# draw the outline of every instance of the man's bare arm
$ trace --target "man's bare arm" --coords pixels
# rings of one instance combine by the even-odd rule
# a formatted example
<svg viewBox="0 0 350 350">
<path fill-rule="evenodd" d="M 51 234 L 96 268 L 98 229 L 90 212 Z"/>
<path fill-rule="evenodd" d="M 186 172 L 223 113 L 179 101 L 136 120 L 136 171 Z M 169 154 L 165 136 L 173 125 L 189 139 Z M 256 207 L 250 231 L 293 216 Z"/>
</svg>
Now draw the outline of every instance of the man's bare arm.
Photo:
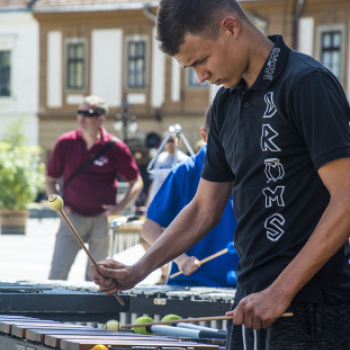
<svg viewBox="0 0 350 350">
<path fill-rule="evenodd" d="M 106 214 L 107 216 L 116 215 L 120 214 L 132 204 L 136 199 L 139 194 L 142 190 L 143 186 L 143 181 L 140 175 L 135 180 L 128 182 L 128 188 L 122 200 L 116 205 L 103 205 L 103 208 L 106 209 Z"/>
<path fill-rule="evenodd" d="M 46 195 L 55 194 L 59 192 L 59 187 L 58 185 L 59 179 L 51 177 L 47 175 L 46 176 L 45 184 L 46 190 Z"/>
<path fill-rule="evenodd" d="M 232 183 L 214 183 L 201 179 L 198 188 L 196 196 L 180 213 L 165 231 L 161 235 L 141 259 L 134 265 L 129 267 L 111 260 L 103 261 L 99 271 L 92 267 L 93 276 L 96 283 L 100 285 L 100 290 L 108 295 L 119 289 L 123 290 L 132 288 L 136 284 L 143 280 L 152 271 L 170 261 L 184 252 L 194 245 L 200 240 L 214 227 L 219 223 L 223 212 L 231 192 Z"/>
<path fill-rule="evenodd" d="M 150 219 L 146 219 L 143 225 L 141 232 L 142 237 L 152 246 L 156 240 L 160 237 L 163 232 L 163 228 L 156 222 Z M 185 252 L 177 257 L 173 260 L 178 266 L 180 271 L 188 275 L 192 274 L 194 272 L 198 269 L 198 265 L 196 265 L 197 260 L 196 257 L 189 257 Z"/>
<path fill-rule="evenodd" d="M 48 196 L 51 194 L 56 194 L 60 192 L 59 180 L 58 178 L 54 178 L 47 175 L 46 174 L 46 179 L 45 184 L 46 188 L 46 192 Z M 64 204 L 63 209 L 66 215 L 67 214 L 71 213 L 71 211 L 70 207 Z"/>
<path fill-rule="evenodd" d="M 234 311 L 227 314 L 233 314 L 233 322 L 237 325 L 243 324 L 248 328 L 252 327 L 258 329 L 262 327 L 266 328 L 279 317 L 280 317 L 290 304 L 292 300 L 297 293 L 344 244 L 350 235 L 350 178 L 344 174 L 350 174 L 350 158 L 343 158 L 327 163 L 321 167 L 318 172 L 323 182 L 330 194 L 330 202 L 320 220 L 313 233 L 303 248 L 279 276 L 270 287 L 261 292 L 249 295 L 241 301 Z"/>
<path fill-rule="evenodd" d="M 141 232 L 142 237 L 151 245 L 153 245 L 156 240 L 160 237 L 163 232 L 163 228 L 156 222 L 152 220 L 147 218 L 144 223 Z"/>
</svg>

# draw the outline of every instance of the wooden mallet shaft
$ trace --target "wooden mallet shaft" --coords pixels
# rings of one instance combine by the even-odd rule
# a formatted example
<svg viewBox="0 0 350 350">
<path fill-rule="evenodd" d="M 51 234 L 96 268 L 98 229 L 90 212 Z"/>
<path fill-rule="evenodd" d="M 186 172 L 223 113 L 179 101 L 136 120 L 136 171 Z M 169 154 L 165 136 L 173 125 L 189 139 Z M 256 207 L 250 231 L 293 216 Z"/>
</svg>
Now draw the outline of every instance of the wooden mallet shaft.
<svg viewBox="0 0 350 350">
<path fill-rule="evenodd" d="M 195 265 L 197 265 L 199 266 L 211 260 L 224 254 L 228 252 L 228 249 L 226 248 L 222 250 L 200 261 Z M 173 274 L 169 276 L 169 278 L 173 278 L 183 273 L 180 271 L 178 272 Z"/>
<path fill-rule="evenodd" d="M 71 222 L 64 212 L 63 209 L 59 209 L 61 210 L 58 210 L 67 224 L 71 230 L 74 236 L 77 240 L 82 249 L 83 249 L 88 256 L 91 261 L 99 272 L 99 266 L 89 251 L 86 247 L 84 243 L 78 233 L 73 226 Z M 116 293 L 114 295 L 117 299 L 119 303 L 123 306 L 125 305 L 125 304 L 122 298 Z"/>
<path fill-rule="evenodd" d="M 155 325 L 164 325 L 180 323 L 198 322 L 207 321 L 225 320 L 229 320 L 232 319 L 232 316 L 215 316 L 211 317 L 194 318 L 180 319 L 171 320 L 155 322 L 150 322 L 139 324 L 134 324 L 122 326 L 122 328 L 146 327 L 149 327 Z M 291 312 L 287 312 L 281 315 L 281 317 L 293 317 L 293 313 Z"/>
</svg>

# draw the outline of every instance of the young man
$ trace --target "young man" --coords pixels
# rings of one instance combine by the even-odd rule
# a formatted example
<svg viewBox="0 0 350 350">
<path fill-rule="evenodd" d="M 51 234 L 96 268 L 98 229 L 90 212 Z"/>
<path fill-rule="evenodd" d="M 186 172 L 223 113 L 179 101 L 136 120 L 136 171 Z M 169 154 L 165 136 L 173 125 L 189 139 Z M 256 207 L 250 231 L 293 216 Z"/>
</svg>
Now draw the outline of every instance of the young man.
<svg viewBox="0 0 350 350">
<path fill-rule="evenodd" d="M 220 223 L 213 229 L 199 242 L 184 253 L 175 258 L 171 268 L 170 275 L 175 274 L 181 270 L 182 274 L 168 279 L 167 284 L 172 285 L 197 286 L 229 287 L 233 287 L 236 285 L 227 280 L 227 275 L 231 270 L 235 271 L 239 259 L 236 253 L 232 254 L 227 253 L 198 267 L 197 262 L 226 248 L 227 244 L 233 240 L 233 233 L 236 226 L 236 222 L 234 214 L 232 196 L 227 203 Z M 196 194 L 202 171 L 207 147 L 207 131 L 209 131 L 211 116 L 211 107 L 209 107 L 206 114 L 204 126 L 200 128 L 201 136 L 205 144 L 201 148 L 198 154 L 183 161 L 169 173 L 164 182 L 156 194 L 147 211 L 147 218 L 142 228 L 141 234 L 146 241 L 152 244 L 159 238 L 163 231 L 163 227 L 167 228 L 179 213 L 193 198 Z"/>
<path fill-rule="evenodd" d="M 80 129 L 66 133 L 60 137 L 53 151 L 48 167 L 46 181 L 46 190 L 48 195 L 59 191 L 58 184 L 62 176 L 64 210 L 83 240 L 89 243 L 89 249 L 95 260 L 105 259 L 107 254 L 108 225 L 107 216 L 120 214 L 134 201 L 142 189 L 143 182 L 135 161 L 129 149 L 120 139 L 88 167 L 69 181 L 72 174 L 96 154 L 110 141 L 116 138 L 112 135 L 108 134 L 102 125 L 108 112 L 108 107 L 102 99 L 96 96 L 88 96 L 79 107 L 77 113 L 77 118 Z M 70 268 L 80 247 L 64 220 L 61 220 L 61 224 L 57 234 L 49 279 L 56 279 L 63 280 L 67 279 Z M 128 189 L 124 198 L 116 204 L 116 175 L 122 176 L 128 183 Z M 86 272 L 86 280 L 91 280 L 91 272 L 88 265 Z"/>
<path fill-rule="evenodd" d="M 130 268 L 113 261 L 105 261 L 98 272 L 94 269 L 93 275 L 101 290 L 110 294 L 118 289 L 127 289 L 140 281 L 152 270 L 175 257 L 202 238 L 219 220 L 232 188 L 237 225 L 234 239 L 240 262 L 237 272 L 238 280 L 234 309 L 230 313 L 233 322 L 228 323 L 229 330 L 227 347 L 236 350 L 251 347 L 255 338 L 259 349 L 327 349 L 350 348 L 350 335 L 348 328 L 350 317 L 350 268 L 349 264 L 350 206 L 350 160 L 349 103 L 337 79 L 317 61 L 312 58 L 289 49 L 279 34 L 266 38 L 249 20 L 235 0 L 161 0 L 158 15 L 158 35 L 163 51 L 176 58 L 183 67 L 193 67 L 199 80 L 223 86 L 215 98 L 205 166 L 196 196 L 179 215 L 140 261 Z M 293 317 L 281 317 L 286 310 L 293 312 Z"/>
</svg>

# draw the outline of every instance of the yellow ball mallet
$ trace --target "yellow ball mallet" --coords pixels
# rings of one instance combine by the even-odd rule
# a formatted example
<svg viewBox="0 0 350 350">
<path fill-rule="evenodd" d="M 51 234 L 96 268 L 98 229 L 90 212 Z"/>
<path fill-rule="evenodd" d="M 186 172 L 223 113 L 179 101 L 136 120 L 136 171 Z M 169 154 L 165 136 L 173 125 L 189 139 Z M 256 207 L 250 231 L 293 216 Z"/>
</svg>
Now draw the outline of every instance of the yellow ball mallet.
<svg viewBox="0 0 350 350">
<path fill-rule="evenodd" d="M 58 211 L 62 216 L 71 230 L 74 236 L 77 240 L 82 249 L 83 249 L 88 256 L 91 261 L 95 266 L 99 271 L 99 267 L 97 263 L 88 250 L 85 245 L 78 233 L 73 226 L 71 222 L 64 212 L 63 210 L 63 206 L 64 204 L 63 200 L 59 195 L 55 194 L 51 194 L 48 198 L 50 208 L 53 210 Z M 123 307 L 125 304 L 122 298 L 116 293 L 114 294 L 118 301 Z"/>
</svg>

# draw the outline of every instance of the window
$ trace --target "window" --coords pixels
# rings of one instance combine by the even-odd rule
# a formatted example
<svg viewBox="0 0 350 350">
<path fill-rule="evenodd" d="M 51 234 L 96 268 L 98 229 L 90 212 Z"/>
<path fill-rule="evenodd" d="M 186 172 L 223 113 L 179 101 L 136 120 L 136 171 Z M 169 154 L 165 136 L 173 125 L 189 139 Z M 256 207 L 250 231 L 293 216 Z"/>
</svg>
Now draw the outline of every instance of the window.
<svg viewBox="0 0 350 350">
<path fill-rule="evenodd" d="M 341 74 L 341 49 L 342 35 L 341 31 L 330 31 L 328 32 L 323 32 L 321 40 L 321 63 L 327 68 L 340 80 Z"/>
<path fill-rule="evenodd" d="M 0 51 L 0 97 L 7 97 L 11 95 L 10 83 L 11 69 L 11 51 Z"/>
<path fill-rule="evenodd" d="M 146 51 L 146 45 L 145 41 L 129 41 L 127 45 L 127 58 L 128 62 L 127 77 L 127 84 L 129 88 L 142 88 L 146 87 L 146 67 L 145 63 Z"/>
<path fill-rule="evenodd" d="M 84 43 L 67 43 L 67 75 L 66 88 L 74 90 L 81 90 L 85 88 L 85 58 L 86 56 L 85 51 L 85 47 Z"/>
<path fill-rule="evenodd" d="M 197 79 L 197 77 L 194 69 L 192 68 L 191 67 L 188 71 L 188 86 L 193 87 L 197 87 L 204 86 L 208 85 L 208 81 L 202 82 L 204 83 L 199 83 Z"/>
</svg>

